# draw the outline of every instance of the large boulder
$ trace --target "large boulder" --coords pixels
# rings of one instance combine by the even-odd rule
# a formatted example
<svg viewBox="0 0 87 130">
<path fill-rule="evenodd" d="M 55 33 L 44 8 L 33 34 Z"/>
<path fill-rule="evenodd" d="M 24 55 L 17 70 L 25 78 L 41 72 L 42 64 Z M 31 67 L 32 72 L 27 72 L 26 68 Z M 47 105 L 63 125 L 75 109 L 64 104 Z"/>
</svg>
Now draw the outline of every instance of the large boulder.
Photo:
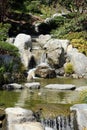
<svg viewBox="0 0 87 130">
<path fill-rule="evenodd" d="M 87 75 L 87 57 L 83 54 L 79 52 L 78 51 L 76 48 L 72 48 L 70 45 L 67 50 L 67 55 L 69 58 L 73 66 L 74 70 L 75 73 L 80 76 L 85 76 L 86 73 Z"/>
<path fill-rule="evenodd" d="M 44 63 L 39 64 L 36 68 L 35 73 L 35 74 L 37 77 L 46 78 L 52 78 L 56 77 L 56 75 L 55 70 L 49 67 L 48 64 Z"/>
<path fill-rule="evenodd" d="M 62 44 L 64 43 L 61 42 L 65 42 L 58 39 L 52 39 L 50 40 L 45 44 L 43 48 L 45 49 L 47 57 L 48 63 L 49 64 L 51 64 L 49 65 L 56 68 L 60 67 L 58 68 L 62 67 L 65 62 L 65 51 L 67 47 L 67 43 L 66 46 L 64 45 L 64 48 Z"/>
<path fill-rule="evenodd" d="M 15 39 L 14 44 L 15 46 L 19 48 L 19 50 L 22 50 L 32 48 L 31 36 L 26 34 L 20 33 L 22 34 L 18 34 Z"/>
<path fill-rule="evenodd" d="M 43 48 L 43 47 L 47 42 L 48 41 L 51 39 L 51 35 L 47 34 L 45 35 L 41 34 L 38 38 L 37 40 L 40 46 Z"/>
<path fill-rule="evenodd" d="M 20 124 L 16 124 L 14 125 L 14 129 L 11 130 L 44 130 L 44 129 L 41 123 L 37 122 L 27 122 Z"/>
<path fill-rule="evenodd" d="M 30 35 L 22 34 L 18 34 L 15 39 L 14 44 L 17 48 L 18 47 L 20 53 L 21 59 L 21 60 L 25 67 L 28 68 L 29 61 L 31 56 L 31 52 L 30 51 L 32 47 L 31 35 L 30 37 Z"/>
<path fill-rule="evenodd" d="M 27 110 L 19 107 L 14 107 L 16 108 L 6 108 L 5 111 L 7 115 L 7 120 L 8 124 L 7 128 L 8 126 L 8 130 L 20 130 L 18 129 L 22 130 L 26 130 L 24 129 L 29 130 L 44 130 L 44 129 L 40 123 L 36 122 L 34 116 L 33 117 L 33 112 L 31 110 Z"/>
<path fill-rule="evenodd" d="M 70 108 L 71 111 L 75 111 L 76 113 L 76 117 L 78 128 L 80 130 L 87 130 L 87 104 L 76 104 L 71 107 Z"/>
</svg>

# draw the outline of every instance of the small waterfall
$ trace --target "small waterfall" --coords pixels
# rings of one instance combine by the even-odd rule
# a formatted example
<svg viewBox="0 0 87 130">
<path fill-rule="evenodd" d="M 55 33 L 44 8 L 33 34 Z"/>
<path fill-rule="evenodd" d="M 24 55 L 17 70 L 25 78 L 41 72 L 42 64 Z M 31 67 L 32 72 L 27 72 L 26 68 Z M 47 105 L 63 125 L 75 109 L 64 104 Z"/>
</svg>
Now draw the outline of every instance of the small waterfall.
<svg viewBox="0 0 87 130">
<path fill-rule="evenodd" d="M 67 116 L 63 116 L 61 115 L 54 118 L 42 119 L 41 118 L 41 122 L 45 128 L 45 130 L 78 130 L 76 127 L 75 118 L 74 114 L 71 113 L 71 114 Z M 75 126 L 74 124 L 75 123 Z"/>
<path fill-rule="evenodd" d="M 43 52 L 40 60 L 40 63 L 47 63 L 47 53 Z"/>
</svg>

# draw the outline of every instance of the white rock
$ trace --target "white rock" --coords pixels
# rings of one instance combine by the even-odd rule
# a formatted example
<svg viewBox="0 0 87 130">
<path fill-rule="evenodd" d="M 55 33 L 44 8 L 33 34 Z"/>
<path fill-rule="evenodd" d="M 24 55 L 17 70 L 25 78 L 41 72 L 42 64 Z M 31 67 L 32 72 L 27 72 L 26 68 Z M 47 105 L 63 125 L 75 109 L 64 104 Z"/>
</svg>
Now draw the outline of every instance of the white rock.
<svg viewBox="0 0 87 130">
<path fill-rule="evenodd" d="M 49 89 L 53 89 L 64 90 L 74 90 L 76 86 L 71 84 L 48 84 L 50 85 L 46 85 L 45 88 Z"/>
<path fill-rule="evenodd" d="M 14 127 L 15 128 L 11 130 L 44 130 L 43 125 L 42 127 L 41 123 L 37 122 L 28 122 L 20 124 L 15 124 Z"/>
<path fill-rule="evenodd" d="M 79 130 L 87 130 L 87 104 L 76 104 L 71 107 L 70 108 L 71 111 L 76 111 L 76 117 Z"/>
<path fill-rule="evenodd" d="M 15 83 L 10 83 L 12 84 L 7 84 L 13 87 L 15 89 L 22 89 L 23 87 L 23 85 Z"/>
<path fill-rule="evenodd" d="M 41 124 L 41 123 L 35 121 L 33 116 L 33 112 L 31 110 L 27 110 L 19 107 L 14 107 L 16 108 L 6 108 L 5 111 L 7 115 L 8 129 L 9 130 L 44 130 L 44 129 Z"/>
<path fill-rule="evenodd" d="M 14 44 L 17 48 L 18 47 L 21 59 L 22 62 L 26 68 L 28 68 L 29 62 L 31 55 L 30 49 L 32 48 L 32 44 L 31 37 L 30 35 L 22 34 L 18 34 L 15 39 Z"/>
<path fill-rule="evenodd" d="M 33 113 L 31 110 L 27 110 L 19 107 L 13 107 L 15 108 L 12 107 L 10 108 L 6 108 L 5 111 L 7 115 L 8 129 L 9 130 L 15 130 L 13 129 L 14 127 L 15 122 L 16 123 L 19 124 L 25 122 L 34 120 Z"/>
<path fill-rule="evenodd" d="M 28 88 L 35 89 L 39 89 L 40 87 L 40 83 L 38 82 L 33 82 L 31 83 L 25 83 L 24 86 Z"/>
<path fill-rule="evenodd" d="M 24 49 L 28 49 L 30 47 L 31 48 L 32 47 L 31 36 L 26 34 L 21 33 L 17 35 L 14 42 L 14 45 L 20 49 L 18 50 Z"/>
<path fill-rule="evenodd" d="M 82 86 L 75 89 L 77 91 L 82 91 L 86 90 L 87 92 L 87 86 Z"/>
</svg>

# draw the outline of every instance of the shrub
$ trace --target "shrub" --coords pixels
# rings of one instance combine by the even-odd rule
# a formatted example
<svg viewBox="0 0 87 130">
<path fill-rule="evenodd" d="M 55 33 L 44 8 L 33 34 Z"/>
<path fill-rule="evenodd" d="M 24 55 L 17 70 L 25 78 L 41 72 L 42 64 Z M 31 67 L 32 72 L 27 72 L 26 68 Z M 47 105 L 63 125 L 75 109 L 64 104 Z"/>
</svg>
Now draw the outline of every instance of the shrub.
<svg viewBox="0 0 87 130">
<path fill-rule="evenodd" d="M 7 39 L 8 35 L 9 28 L 12 26 L 9 24 L 4 24 L 0 23 L 0 41 L 5 41 Z"/>
<path fill-rule="evenodd" d="M 86 56 L 87 54 L 87 41 L 82 38 L 78 39 L 72 39 L 71 41 L 71 45 L 72 43 L 73 47 L 77 48 L 80 52 L 85 54 Z"/>
<path fill-rule="evenodd" d="M 61 27 L 61 23 L 60 26 L 57 27 L 56 30 L 52 30 L 51 33 L 52 35 L 53 33 L 54 37 L 63 38 L 65 34 L 66 35 L 67 35 L 74 32 L 82 32 L 82 31 L 86 32 L 87 26 L 86 27 L 87 21 L 87 15 L 85 15 L 83 14 L 82 16 L 78 14 L 77 18 L 76 15 L 73 19 L 72 17 L 71 19 L 66 17 L 64 21 L 64 25 L 63 23 Z M 87 35 L 85 32 L 85 36 L 87 39 Z"/>
<path fill-rule="evenodd" d="M 85 41 L 87 38 L 87 32 L 86 31 L 83 31 L 79 32 L 71 32 L 62 36 L 62 38 L 71 40 L 74 39 L 78 39 L 83 38 Z"/>
<path fill-rule="evenodd" d="M 1 52 L 0 53 L 4 54 L 2 53 L 7 53 L 14 56 L 19 56 L 19 52 L 18 48 L 11 44 L 1 41 L 0 44 L 0 50 Z"/>
<path fill-rule="evenodd" d="M 25 0 L 24 4 L 26 8 L 26 12 L 37 13 L 41 14 L 40 7 L 39 9 L 40 4 L 39 1 L 30 1 L 32 2 L 27 1 L 27 3 Z"/>
<path fill-rule="evenodd" d="M 65 68 L 65 73 L 68 74 L 72 74 L 74 72 L 73 65 L 69 62 L 70 63 L 66 63 L 65 67 L 64 70 Z"/>
</svg>

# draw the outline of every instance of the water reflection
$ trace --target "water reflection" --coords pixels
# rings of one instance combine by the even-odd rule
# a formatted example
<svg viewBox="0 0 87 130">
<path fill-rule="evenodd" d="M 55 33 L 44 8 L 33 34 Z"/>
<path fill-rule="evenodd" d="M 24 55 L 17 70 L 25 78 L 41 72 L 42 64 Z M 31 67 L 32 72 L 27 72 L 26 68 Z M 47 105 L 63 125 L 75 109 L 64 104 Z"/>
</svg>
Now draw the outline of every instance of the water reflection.
<svg viewBox="0 0 87 130">
<path fill-rule="evenodd" d="M 7 108 L 6 107 L 18 106 L 23 107 L 29 109 L 31 109 L 35 111 L 41 108 L 43 108 L 43 115 L 48 117 L 49 116 L 53 116 L 57 115 L 61 113 L 68 113 L 69 111 L 69 107 L 74 104 L 79 103 L 81 103 L 80 92 L 72 91 L 68 90 L 64 91 L 64 90 L 61 91 L 57 90 L 53 90 L 45 89 L 44 86 L 48 84 L 54 83 L 63 84 L 74 84 L 78 87 L 79 86 L 87 86 L 87 81 L 84 79 L 76 79 L 64 78 L 66 79 L 61 78 L 57 78 L 55 79 L 39 79 L 39 83 L 40 82 L 42 87 L 41 88 L 40 90 L 32 90 L 26 89 L 19 91 L 0 91 L 0 104 L 4 104 L 5 105 L 1 107 Z"/>
</svg>

